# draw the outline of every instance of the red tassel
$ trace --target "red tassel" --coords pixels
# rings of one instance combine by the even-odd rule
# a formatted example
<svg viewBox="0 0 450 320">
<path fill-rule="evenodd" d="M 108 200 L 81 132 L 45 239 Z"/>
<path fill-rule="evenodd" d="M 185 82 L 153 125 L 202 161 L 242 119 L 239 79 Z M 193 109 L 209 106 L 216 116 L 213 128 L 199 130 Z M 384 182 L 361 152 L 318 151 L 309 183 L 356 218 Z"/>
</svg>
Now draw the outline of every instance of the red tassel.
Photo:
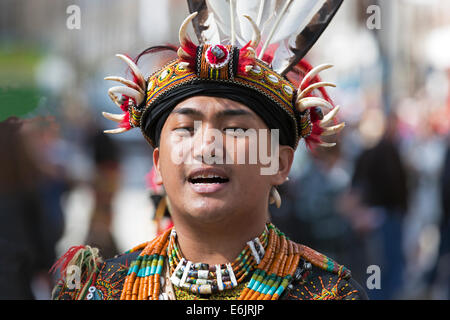
<svg viewBox="0 0 450 320">
<path fill-rule="evenodd" d="M 276 49 L 277 50 L 279 46 L 279 44 L 275 43 L 269 45 L 264 53 L 262 59 L 260 59 L 266 62 L 266 63 L 270 65 L 272 63 Z M 256 51 L 257 53 L 258 56 L 263 46 L 259 45 Z"/>
<path fill-rule="evenodd" d="M 303 79 L 305 75 L 313 69 L 312 65 L 306 60 L 302 59 L 297 66 L 303 71 L 304 75 L 302 77 L 301 75 L 300 84 Z M 322 80 L 319 76 L 320 75 L 317 75 L 313 78 L 309 79 L 306 81 L 301 89 L 302 90 L 306 89 L 306 88 L 312 84 L 319 82 L 323 81 Z M 333 107 L 335 106 L 333 102 L 329 96 L 325 88 L 323 87 L 318 88 L 318 89 L 324 99 L 333 105 Z M 309 95 L 312 96 L 314 95 Z"/>
<path fill-rule="evenodd" d="M 122 97 L 125 97 L 124 102 L 121 104 L 120 108 L 121 108 L 123 112 L 127 112 L 128 111 L 129 101 L 130 98 L 127 96 L 122 95 L 124 96 Z"/>
<path fill-rule="evenodd" d="M 319 121 L 316 121 L 312 123 L 312 130 L 311 134 L 312 136 L 316 136 L 320 137 L 320 136 L 324 131 L 324 129 L 319 125 Z"/>
<path fill-rule="evenodd" d="M 186 46 L 182 46 L 182 49 L 189 55 L 194 58 L 195 58 L 197 49 L 197 47 L 191 40 L 187 39 L 186 38 L 185 45 Z"/>
<path fill-rule="evenodd" d="M 324 130 L 320 125 L 320 120 L 321 120 L 317 114 L 313 109 L 310 109 L 312 128 L 311 132 L 309 136 L 305 138 L 305 142 L 308 148 L 309 149 L 313 151 L 315 149 L 316 145 L 322 143 L 321 136 L 321 135 L 324 131 Z"/>
<path fill-rule="evenodd" d="M 245 74 L 247 73 L 245 69 L 246 66 L 251 65 L 254 63 L 254 59 L 248 57 L 248 51 L 247 49 L 249 48 L 251 41 L 249 41 L 244 47 L 240 49 L 239 54 L 238 73 L 239 74 Z"/>
<path fill-rule="evenodd" d="M 191 57 L 188 59 L 183 59 L 181 60 L 190 64 L 190 66 L 195 66 L 196 62 L 196 55 L 197 47 L 191 40 L 187 39 L 185 41 L 185 45 L 180 47 Z"/>
<path fill-rule="evenodd" d="M 79 250 L 85 249 L 86 247 L 82 245 L 78 246 L 73 246 L 59 259 L 55 262 L 51 268 L 50 267 L 49 273 L 55 273 L 57 269 L 60 269 L 60 274 L 63 275 L 65 274 L 67 267 L 68 264 Z"/>
<path fill-rule="evenodd" d="M 239 54 L 239 59 L 243 58 L 247 53 L 247 49 L 249 48 L 251 41 L 249 41 L 245 46 L 240 49 Z"/>
<path fill-rule="evenodd" d="M 129 129 L 127 130 L 131 129 L 131 126 L 129 121 L 130 117 L 130 115 L 128 111 L 127 112 L 126 110 L 124 119 L 120 122 L 119 127 Z"/>
</svg>

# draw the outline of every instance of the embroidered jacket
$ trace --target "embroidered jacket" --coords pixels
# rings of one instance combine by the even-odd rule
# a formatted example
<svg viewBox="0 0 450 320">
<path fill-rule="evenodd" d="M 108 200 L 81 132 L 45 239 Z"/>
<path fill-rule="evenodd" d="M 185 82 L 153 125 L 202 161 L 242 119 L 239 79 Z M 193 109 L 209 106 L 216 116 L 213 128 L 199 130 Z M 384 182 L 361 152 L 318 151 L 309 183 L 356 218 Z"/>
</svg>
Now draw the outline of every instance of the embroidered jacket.
<svg viewBox="0 0 450 320">
<path fill-rule="evenodd" d="M 360 285 L 352 278 L 350 270 L 308 247 L 302 246 L 302 256 L 300 260 L 292 282 L 279 299 L 286 300 L 367 300 L 367 295 Z M 98 258 L 96 270 L 89 272 L 82 270 L 80 277 L 80 282 L 78 286 L 73 282 L 69 283 L 64 279 L 59 280 L 52 293 L 52 299 L 65 300 L 119 300 L 130 263 L 136 259 L 141 251 L 136 251 L 131 253 L 123 254 L 104 261 Z M 206 295 L 183 293 L 177 288 L 177 299 L 236 299 L 244 287 L 241 285 L 234 290 L 216 295 Z"/>
</svg>

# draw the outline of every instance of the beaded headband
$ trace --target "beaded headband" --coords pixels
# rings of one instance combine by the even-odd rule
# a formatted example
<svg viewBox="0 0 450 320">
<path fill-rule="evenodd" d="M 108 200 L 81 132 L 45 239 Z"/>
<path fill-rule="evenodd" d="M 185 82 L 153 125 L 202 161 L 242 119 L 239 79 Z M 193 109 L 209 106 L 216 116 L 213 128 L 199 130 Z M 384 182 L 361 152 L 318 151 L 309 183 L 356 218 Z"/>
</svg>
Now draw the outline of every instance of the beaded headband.
<svg viewBox="0 0 450 320">
<path fill-rule="evenodd" d="M 126 86 L 114 86 L 107 92 L 113 101 L 124 113 L 120 115 L 103 112 L 104 117 L 119 123 L 119 128 L 105 131 L 105 133 L 121 133 L 140 126 L 144 136 L 152 146 L 156 147 L 156 142 L 152 140 L 142 126 L 147 118 L 162 99 L 170 94 L 176 94 L 184 86 L 205 82 L 243 88 L 247 90 L 249 95 L 257 95 L 276 108 L 275 114 L 283 115 L 283 119 L 291 122 L 292 148 L 296 148 L 300 139 L 304 138 L 308 145 L 317 145 L 331 148 L 336 143 L 326 143 L 321 140 L 321 136 L 332 135 L 338 132 L 344 127 L 344 123 L 328 126 L 334 119 L 340 107 L 334 106 L 323 87 L 336 87 L 333 83 L 321 82 L 317 74 L 333 66 L 326 64 L 309 69 L 298 87 L 291 82 L 288 78 L 273 70 L 269 63 L 258 57 L 264 57 L 260 43 L 261 39 L 261 33 L 257 25 L 249 16 L 245 16 L 251 24 L 253 31 L 253 39 L 242 47 L 232 45 L 212 44 L 205 44 L 195 45 L 186 34 L 187 27 L 198 14 L 194 12 L 185 19 L 179 30 L 179 38 L 180 46 L 177 52 L 178 58 L 153 74 L 146 80 L 134 61 L 124 55 L 116 55 L 128 64 L 133 75 L 133 81 L 118 77 L 107 77 L 106 80 L 118 81 Z M 324 116 L 322 108 L 331 110 Z M 321 93 L 321 97 L 314 95 L 315 91 Z M 260 55 L 255 57 L 258 50 Z"/>
</svg>

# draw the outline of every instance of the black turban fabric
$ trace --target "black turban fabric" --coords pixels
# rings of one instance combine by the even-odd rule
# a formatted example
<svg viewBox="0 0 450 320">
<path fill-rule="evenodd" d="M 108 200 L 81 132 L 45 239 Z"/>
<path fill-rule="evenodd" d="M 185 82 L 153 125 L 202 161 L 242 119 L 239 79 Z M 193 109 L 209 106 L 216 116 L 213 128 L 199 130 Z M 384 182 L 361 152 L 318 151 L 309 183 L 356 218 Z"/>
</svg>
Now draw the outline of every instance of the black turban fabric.
<svg viewBox="0 0 450 320">
<path fill-rule="evenodd" d="M 280 145 L 288 145 L 295 149 L 296 145 L 296 128 L 293 117 L 280 106 L 267 97 L 253 89 L 244 87 L 230 82 L 216 82 L 200 80 L 174 88 L 163 94 L 144 114 L 141 121 L 141 127 L 145 134 L 153 141 L 156 146 L 159 146 L 160 135 L 165 122 L 167 118 L 177 104 L 188 98 L 195 96 L 205 96 L 226 98 L 244 104 L 261 117 L 269 129 L 279 129 Z M 297 120 L 298 114 L 296 113 Z"/>
</svg>

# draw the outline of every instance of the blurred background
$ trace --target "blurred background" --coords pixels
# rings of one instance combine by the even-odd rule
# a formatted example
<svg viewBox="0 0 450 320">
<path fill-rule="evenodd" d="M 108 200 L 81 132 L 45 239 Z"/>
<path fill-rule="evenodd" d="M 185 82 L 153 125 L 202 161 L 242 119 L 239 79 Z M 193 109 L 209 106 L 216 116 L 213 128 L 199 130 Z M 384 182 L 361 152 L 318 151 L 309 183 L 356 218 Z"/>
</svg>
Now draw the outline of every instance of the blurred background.
<svg viewBox="0 0 450 320">
<path fill-rule="evenodd" d="M 341 108 L 340 117 L 347 125 L 338 138 L 338 146 L 311 154 L 303 144 L 298 148 L 290 180 L 280 188 L 283 203 L 280 209 L 271 208 L 273 222 L 293 239 L 326 254 L 350 269 L 372 299 L 450 299 L 450 0 L 346 0 L 335 18 L 306 58 L 313 65 L 332 63 L 335 67 L 323 73 L 321 78 L 338 84 L 328 92 Z M 136 56 L 151 45 L 178 44 L 178 28 L 188 12 L 186 1 L 104 0 L 1 0 L 0 5 L 0 151 L 0 299 L 48 299 L 55 279 L 47 271 L 57 258 L 73 245 L 86 244 L 99 247 L 102 257 L 112 257 L 152 238 L 161 226 L 154 220 L 156 207 L 149 191 L 148 174 L 152 166 L 152 150 L 137 129 L 118 136 L 106 136 L 101 131 L 115 127 L 101 116 L 101 111 L 115 112 L 117 107 L 108 99 L 107 91 L 111 84 L 103 80 L 105 76 L 126 74 L 126 65 L 114 56 L 117 52 Z M 147 76 L 174 56 L 156 55 L 140 59 L 140 66 Z M 372 264 L 381 270 L 381 288 L 369 289 L 367 285 Z M 79 29 L 71 18 L 79 8 Z"/>
</svg>

